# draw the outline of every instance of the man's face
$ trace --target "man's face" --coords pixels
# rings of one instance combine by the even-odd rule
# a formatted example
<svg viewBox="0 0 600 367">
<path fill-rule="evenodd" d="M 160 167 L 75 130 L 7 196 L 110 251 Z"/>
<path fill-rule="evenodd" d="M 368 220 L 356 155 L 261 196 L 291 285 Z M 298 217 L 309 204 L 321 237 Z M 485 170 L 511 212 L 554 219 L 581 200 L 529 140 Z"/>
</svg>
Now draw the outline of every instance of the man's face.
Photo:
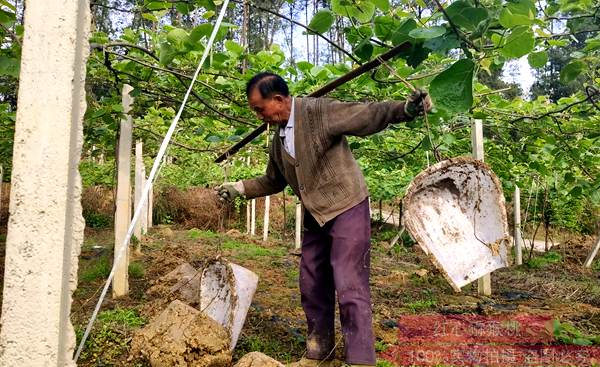
<svg viewBox="0 0 600 367">
<path fill-rule="evenodd" d="M 277 93 L 268 98 L 263 98 L 257 88 L 251 90 L 248 100 L 251 109 L 254 110 L 259 119 L 266 123 L 273 124 L 286 124 L 289 118 L 291 109 L 290 98 Z"/>
</svg>

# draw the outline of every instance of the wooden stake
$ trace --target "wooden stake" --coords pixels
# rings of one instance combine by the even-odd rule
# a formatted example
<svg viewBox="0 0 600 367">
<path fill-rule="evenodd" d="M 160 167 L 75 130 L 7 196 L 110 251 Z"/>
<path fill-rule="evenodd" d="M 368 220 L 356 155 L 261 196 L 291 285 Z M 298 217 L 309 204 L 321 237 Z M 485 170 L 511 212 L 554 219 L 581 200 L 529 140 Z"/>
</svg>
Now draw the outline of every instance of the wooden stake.
<svg viewBox="0 0 600 367">
<path fill-rule="evenodd" d="M 513 234 L 515 247 L 516 261 L 516 265 L 522 265 L 522 237 L 521 230 L 520 207 L 520 189 L 516 184 L 513 198 L 514 228 L 514 232 Z"/>
<path fill-rule="evenodd" d="M 0 222 L 2 218 L 2 197 L 3 179 L 3 168 L 1 164 L 0 167 Z"/>
<path fill-rule="evenodd" d="M 128 94 L 134 89 L 130 86 L 125 84 L 122 90 L 122 101 L 124 113 L 124 117 L 121 121 L 119 138 L 118 155 L 117 191 L 115 221 L 115 242 L 114 255 L 118 254 L 125 238 L 131 221 L 131 160 L 132 136 L 132 119 L 129 113 L 134 99 Z M 121 297 L 127 294 L 129 290 L 128 283 L 129 250 L 126 253 L 122 258 L 120 264 L 117 265 L 112 283 L 112 292 L 113 298 Z"/>
<path fill-rule="evenodd" d="M 270 196 L 266 196 L 265 199 L 264 215 L 263 224 L 263 241 L 267 241 L 268 240 L 269 226 L 270 204 Z"/>
<path fill-rule="evenodd" d="M 477 119 L 473 120 L 471 132 L 472 132 L 472 147 L 473 157 L 478 160 L 484 161 L 483 134 L 482 120 Z M 489 296 L 492 292 L 491 287 L 491 278 L 490 274 L 488 274 L 478 279 L 478 293 Z"/>
<path fill-rule="evenodd" d="M 302 215 L 302 204 L 297 202 L 296 207 L 295 229 L 295 246 L 296 250 L 301 248 L 301 243 Z"/>
</svg>

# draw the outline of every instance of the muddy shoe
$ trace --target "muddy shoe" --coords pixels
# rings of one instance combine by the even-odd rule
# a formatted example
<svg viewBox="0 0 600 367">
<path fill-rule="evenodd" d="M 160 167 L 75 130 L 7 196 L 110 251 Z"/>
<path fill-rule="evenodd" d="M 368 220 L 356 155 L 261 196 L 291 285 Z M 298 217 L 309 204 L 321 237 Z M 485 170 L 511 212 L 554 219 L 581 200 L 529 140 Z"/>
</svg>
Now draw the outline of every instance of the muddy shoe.
<svg viewBox="0 0 600 367">
<path fill-rule="evenodd" d="M 342 365 L 341 361 L 335 359 L 333 360 L 320 360 L 304 358 L 301 358 L 299 361 L 288 364 L 287 367 L 339 367 Z"/>
</svg>

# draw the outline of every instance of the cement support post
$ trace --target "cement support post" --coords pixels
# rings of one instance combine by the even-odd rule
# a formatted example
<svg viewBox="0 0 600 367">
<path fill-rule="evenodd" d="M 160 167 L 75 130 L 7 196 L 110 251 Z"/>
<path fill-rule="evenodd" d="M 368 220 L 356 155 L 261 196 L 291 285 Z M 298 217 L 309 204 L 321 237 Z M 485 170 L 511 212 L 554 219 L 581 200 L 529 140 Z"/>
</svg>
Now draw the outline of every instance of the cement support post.
<svg viewBox="0 0 600 367">
<path fill-rule="evenodd" d="M 152 229 L 153 225 L 153 184 L 151 184 L 149 192 L 148 203 L 147 227 Z"/>
<path fill-rule="evenodd" d="M 472 142 L 472 146 L 473 158 L 479 160 L 484 161 L 483 133 L 482 121 L 477 119 L 473 120 L 471 128 Z M 491 276 L 492 275 L 488 274 L 478 279 L 478 293 L 485 295 L 491 295 L 492 292 L 491 287 Z"/>
<path fill-rule="evenodd" d="M 143 145 L 141 140 L 137 140 L 135 147 L 135 166 L 134 170 L 135 174 L 134 202 L 134 212 L 136 211 L 141 200 L 142 195 L 143 175 L 141 168 L 143 164 Z M 139 246 L 142 236 L 142 221 L 138 220 L 134 227 L 134 231 L 133 233 L 137 240 L 138 245 L 136 245 L 136 252 L 140 251 Z"/>
<path fill-rule="evenodd" d="M 256 199 L 252 199 L 251 202 L 251 228 L 250 233 L 253 237 L 256 233 Z"/>
<path fill-rule="evenodd" d="M 89 51 L 88 43 L 90 20 L 89 1 L 45 0 L 30 0 L 26 6 L 14 142 L 11 198 L 5 258 L 5 269 L 0 339 L 0 366 L 76 366 L 72 358 L 75 345 L 75 335 L 70 319 L 72 293 L 77 286 L 78 257 L 83 239 L 84 223 L 81 206 L 81 181 L 78 168 L 82 150 L 82 122 L 85 109 L 85 67 Z"/>
<path fill-rule="evenodd" d="M 117 189 L 115 223 L 115 241 L 114 252 L 115 260 L 121 249 L 131 221 L 131 161 L 132 139 L 132 119 L 129 114 L 133 100 L 129 93 L 134 89 L 128 85 L 124 85 L 122 92 L 122 102 L 124 113 L 124 117 L 121 121 L 120 126 L 117 177 Z M 112 283 L 112 291 L 113 299 L 128 294 L 128 275 L 129 251 L 128 249 L 116 268 L 114 277 Z"/>
<path fill-rule="evenodd" d="M 296 204 L 295 219 L 295 246 L 296 250 L 301 248 L 301 244 L 302 238 L 301 240 L 302 218 L 302 206 L 301 202 Z"/>
<path fill-rule="evenodd" d="M 141 229 L 142 235 L 146 234 L 148 230 L 148 202 L 147 199 L 142 210 L 142 214 L 139 220 L 141 223 Z M 140 188 L 142 191 L 145 186 L 147 181 L 146 177 L 145 166 L 142 160 L 142 164 L 140 168 L 141 173 L 140 171 L 142 182 Z M 141 249 L 141 246 L 138 241 L 138 251 L 142 250 Z"/>
<path fill-rule="evenodd" d="M 270 196 L 266 196 L 265 199 L 264 215 L 263 222 L 263 241 L 267 241 L 268 240 L 270 212 Z"/>
<path fill-rule="evenodd" d="M 513 234 L 515 249 L 516 265 L 522 265 L 522 238 L 521 229 L 520 206 L 520 189 L 516 184 L 513 199 L 513 204 L 514 226 L 514 232 Z"/>
<path fill-rule="evenodd" d="M 593 261 L 597 254 L 600 249 L 600 236 L 599 234 L 599 238 L 596 244 L 593 248 L 591 252 L 585 262 L 584 265 L 586 268 L 590 268 L 593 262 Z"/>
</svg>

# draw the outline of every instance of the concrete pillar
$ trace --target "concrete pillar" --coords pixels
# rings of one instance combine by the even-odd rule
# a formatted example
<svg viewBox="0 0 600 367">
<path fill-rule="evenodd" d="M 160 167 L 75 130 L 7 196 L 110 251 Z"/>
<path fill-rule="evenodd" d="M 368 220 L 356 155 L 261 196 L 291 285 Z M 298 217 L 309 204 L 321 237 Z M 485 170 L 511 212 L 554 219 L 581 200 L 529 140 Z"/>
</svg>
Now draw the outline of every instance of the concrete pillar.
<svg viewBox="0 0 600 367">
<path fill-rule="evenodd" d="M 131 220 L 131 161 L 132 139 L 132 118 L 129 114 L 134 99 L 128 94 L 134 89 L 128 85 L 124 85 L 122 92 L 122 102 L 124 113 L 124 117 L 121 121 L 120 126 L 118 159 L 117 178 L 117 188 L 115 222 L 115 240 L 114 253 L 115 261 L 123 245 Z M 126 252 L 117 265 L 112 283 L 112 293 L 113 299 L 128 294 L 128 275 L 129 251 Z"/>
<path fill-rule="evenodd" d="M 520 206 L 520 189 L 516 184 L 513 199 L 514 230 L 513 235 L 515 247 L 516 265 L 522 265 L 522 238 L 521 229 Z"/>
<path fill-rule="evenodd" d="M 147 228 L 152 228 L 153 226 L 153 184 L 151 184 L 150 187 L 148 197 L 148 209 L 147 214 L 148 212 L 147 219 Z"/>
<path fill-rule="evenodd" d="M 473 158 L 479 160 L 484 161 L 483 134 L 482 120 L 475 119 L 477 120 L 473 120 L 471 128 L 472 142 L 472 150 Z M 491 276 L 492 275 L 488 274 L 478 279 L 478 293 L 485 295 L 491 295 L 492 292 L 491 287 Z"/>
<path fill-rule="evenodd" d="M 251 229 L 250 233 L 253 237 L 256 233 L 256 199 L 252 199 L 251 202 Z"/>
<path fill-rule="evenodd" d="M 270 206 L 270 196 L 266 196 L 265 199 L 264 215 L 263 224 L 263 241 L 267 241 L 268 239 L 269 226 Z"/>
<path fill-rule="evenodd" d="M 141 224 L 141 228 L 142 236 L 146 234 L 148 230 L 148 201 L 146 200 L 142 210 L 143 215 L 142 215 L 140 219 Z M 146 176 L 146 171 L 143 162 L 140 168 L 141 173 L 140 171 L 142 182 L 142 186 L 141 184 L 140 188 L 142 191 L 144 187 L 145 186 L 147 181 Z M 138 247 L 140 247 L 139 242 L 138 243 Z M 142 248 L 138 248 L 139 251 Z"/>
<path fill-rule="evenodd" d="M 72 358 L 75 345 L 75 335 L 70 319 L 72 293 L 77 285 L 78 256 L 83 239 L 84 223 L 81 206 L 81 181 L 78 169 L 82 148 L 82 122 L 85 109 L 85 67 L 89 51 L 88 41 L 90 21 L 89 1 L 45 0 L 30 0 L 25 10 L 24 34 L 14 143 L 11 200 L 6 247 L 5 270 L 0 338 L 0 366 L 76 366 Z"/>
<path fill-rule="evenodd" d="M 143 145 L 141 140 L 137 140 L 135 147 L 135 176 L 134 199 L 134 211 L 137 210 L 138 206 L 141 201 L 143 186 L 143 175 L 141 167 L 143 166 Z M 139 251 L 139 242 L 142 238 L 142 221 L 138 220 L 134 227 L 134 235 L 138 241 L 138 245 L 136 245 L 136 252 Z"/>
<path fill-rule="evenodd" d="M 301 248 L 302 216 L 302 206 L 301 202 L 296 204 L 295 219 L 295 246 L 296 250 Z"/>
</svg>

